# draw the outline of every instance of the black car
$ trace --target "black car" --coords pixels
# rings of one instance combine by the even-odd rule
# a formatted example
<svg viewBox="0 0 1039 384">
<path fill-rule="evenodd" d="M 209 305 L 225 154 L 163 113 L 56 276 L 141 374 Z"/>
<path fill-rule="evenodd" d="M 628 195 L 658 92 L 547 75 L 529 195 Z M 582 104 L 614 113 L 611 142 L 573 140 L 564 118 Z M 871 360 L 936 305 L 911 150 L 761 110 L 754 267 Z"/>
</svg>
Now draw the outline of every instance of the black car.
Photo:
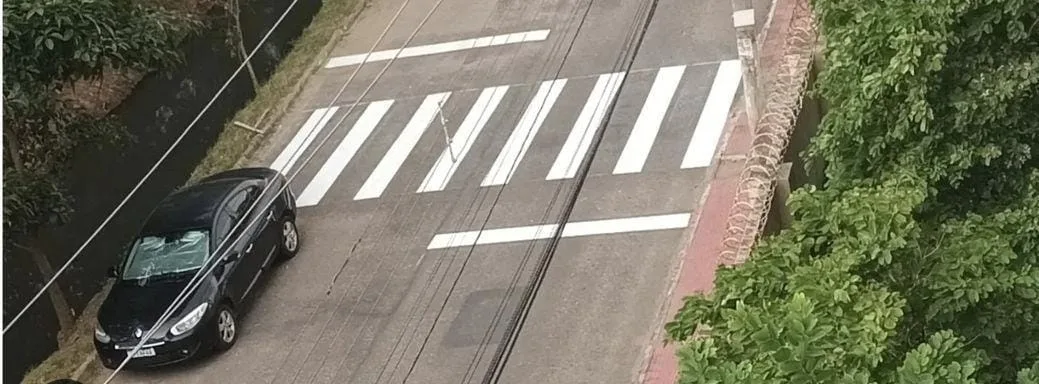
<svg viewBox="0 0 1039 384">
<path fill-rule="evenodd" d="M 295 196 L 287 188 L 280 192 L 288 181 L 280 172 L 266 168 L 246 168 L 219 173 L 169 195 L 152 213 L 120 264 L 108 272 L 117 280 L 99 309 L 94 343 L 103 366 L 116 368 L 173 302 L 198 271 L 213 267 L 189 297 L 128 362 L 127 367 L 150 367 L 183 361 L 201 352 L 226 350 L 235 343 L 238 333 L 238 310 L 242 310 L 258 282 L 273 266 L 276 260 L 292 258 L 299 249 L 300 238 L 295 224 L 296 212 Z M 273 184 L 260 196 L 268 182 Z"/>
</svg>

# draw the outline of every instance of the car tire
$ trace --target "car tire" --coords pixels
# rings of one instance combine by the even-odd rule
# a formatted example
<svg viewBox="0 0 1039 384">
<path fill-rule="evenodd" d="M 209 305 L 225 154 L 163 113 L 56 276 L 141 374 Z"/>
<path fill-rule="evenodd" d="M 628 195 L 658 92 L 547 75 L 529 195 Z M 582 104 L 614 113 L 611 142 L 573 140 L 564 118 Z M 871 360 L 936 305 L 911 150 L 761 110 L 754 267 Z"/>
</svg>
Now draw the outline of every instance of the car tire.
<svg viewBox="0 0 1039 384">
<path fill-rule="evenodd" d="M 219 353 L 229 349 L 236 343 L 239 329 L 236 313 L 228 304 L 221 304 L 218 308 L 214 322 L 213 329 L 214 345 L 214 350 Z"/>
<path fill-rule="evenodd" d="M 283 260 L 287 260 L 295 257 L 298 252 L 300 243 L 300 235 L 294 219 L 290 216 L 286 215 L 279 223 L 279 230 L 280 234 L 279 241 L 279 246 L 280 258 Z"/>
</svg>

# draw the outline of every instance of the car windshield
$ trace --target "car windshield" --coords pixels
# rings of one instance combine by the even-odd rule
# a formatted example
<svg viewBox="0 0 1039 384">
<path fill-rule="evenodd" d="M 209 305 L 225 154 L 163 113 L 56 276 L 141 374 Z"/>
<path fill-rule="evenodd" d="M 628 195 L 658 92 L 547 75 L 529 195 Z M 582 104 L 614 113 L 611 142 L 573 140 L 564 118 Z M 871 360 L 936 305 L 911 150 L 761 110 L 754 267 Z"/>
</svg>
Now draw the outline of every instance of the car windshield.
<svg viewBox="0 0 1039 384">
<path fill-rule="evenodd" d="M 129 253 L 122 275 L 122 280 L 138 280 L 156 276 L 177 274 L 198 269 L 203 265 L 209 255 L 209 232 L 204 230 L 191 230 L 162 235 L 146 236 L 137 239 Z"/>
</svg>

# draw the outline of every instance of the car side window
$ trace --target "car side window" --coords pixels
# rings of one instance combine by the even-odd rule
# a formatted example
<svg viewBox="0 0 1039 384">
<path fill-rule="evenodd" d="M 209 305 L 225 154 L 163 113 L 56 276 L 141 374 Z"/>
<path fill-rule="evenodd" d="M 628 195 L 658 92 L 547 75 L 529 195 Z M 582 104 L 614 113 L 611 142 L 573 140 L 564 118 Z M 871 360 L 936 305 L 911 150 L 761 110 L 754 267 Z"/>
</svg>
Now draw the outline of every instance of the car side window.
<svg viewBox="0 0 1039 384">
<path fill-rule="evenodd" d="M 234 219 L 239 219 L 245 214 L 250 204 L 250 188 L 245 188 L 235 193 L 229 200 L 225 208 L 226 213 L 230 215 Z"/>
<path fill-rule="evenodd" d="M 238 223 L 237 222 L 245 213 L 251 203 L 250 199 L 252 186 L 235 192 L 217 214 L 216 221 L 216 231 L 217 233 L 216 240 L 218 244 L 224 240 Z"/>
<path fill-rule="evenodd" d="M 233 219 L 229 215 L 225 213 L 225 210 L 222 210 L 217 213 L 215 228 L 216 236 L 214 236 L 215 246 L 221 243 L 226 237 L 229 233 L 233 225 Z"/>
</svg>

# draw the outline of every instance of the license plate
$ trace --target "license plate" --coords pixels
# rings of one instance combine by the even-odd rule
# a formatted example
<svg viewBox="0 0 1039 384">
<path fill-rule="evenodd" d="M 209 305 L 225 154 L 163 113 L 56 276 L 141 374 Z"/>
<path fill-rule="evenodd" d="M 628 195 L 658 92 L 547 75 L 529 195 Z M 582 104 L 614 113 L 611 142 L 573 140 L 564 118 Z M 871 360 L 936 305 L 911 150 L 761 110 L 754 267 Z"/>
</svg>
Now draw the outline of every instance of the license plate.
<svg viewBox="0 0 1039 384">
<path fill-rule="evenodd" d="M 145 349 L 141 349 L 132 357 L 136 358 L 149 357 L 155 356 L 155 352 L 154 348 L 149 348 Z"/>
</svg>

